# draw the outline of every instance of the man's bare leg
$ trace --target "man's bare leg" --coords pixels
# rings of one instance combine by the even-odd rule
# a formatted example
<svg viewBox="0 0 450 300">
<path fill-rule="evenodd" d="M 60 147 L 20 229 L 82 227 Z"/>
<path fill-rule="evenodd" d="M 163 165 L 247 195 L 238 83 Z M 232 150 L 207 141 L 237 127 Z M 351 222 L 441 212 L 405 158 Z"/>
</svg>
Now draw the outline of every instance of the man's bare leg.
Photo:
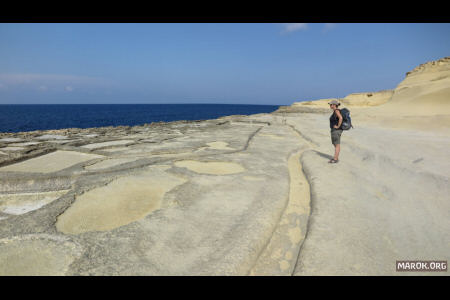
<svg viewBox="0 0 450 300">
<path fill-rule="evenodd" d="M 334 160 L 335 160 L 337 161 L 339 156 L 340 150 L 340 144 L 336 144 L 335 147 L 335 151 Z"/>
</svg>

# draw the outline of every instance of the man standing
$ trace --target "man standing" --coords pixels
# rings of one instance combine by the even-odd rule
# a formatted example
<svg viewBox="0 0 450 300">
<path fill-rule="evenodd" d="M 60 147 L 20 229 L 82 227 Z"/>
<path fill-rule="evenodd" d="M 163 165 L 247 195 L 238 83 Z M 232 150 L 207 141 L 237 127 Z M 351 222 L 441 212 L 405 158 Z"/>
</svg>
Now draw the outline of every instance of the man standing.
<svg viewBox="0 0 450 300">
<path fill-rule="evenodd" d="M 331 140 L 333 145 L 335 146 L 335 151 L 334 158 L 329 161 L 329 163 L 336 163 L 340 160 L 338 160 L 340 149 L 340 138 L 343 131 L 341 127 L 343 119 L 343 118 L 340 111 L 338 108 L 339 104 L 340 105 L 339 101 L 335 100 L 333 100 L 328 103 L 333 111 L 333 113 L 330 117 Z"/>
</svg>

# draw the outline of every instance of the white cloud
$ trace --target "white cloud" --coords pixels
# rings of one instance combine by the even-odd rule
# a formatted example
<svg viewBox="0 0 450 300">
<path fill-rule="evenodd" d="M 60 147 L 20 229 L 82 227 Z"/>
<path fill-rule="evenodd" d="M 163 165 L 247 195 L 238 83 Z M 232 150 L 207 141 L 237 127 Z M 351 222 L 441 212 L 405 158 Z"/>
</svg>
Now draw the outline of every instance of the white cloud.
<svg viewBox="0 0 450 300">
<path fill-rule="evenodd" d="M 323 32 L 327 32 L 335 28 L 338 25 L 335 23 L 325 23 L 324 25 Z"/>
<path fill-rule="evenodd" d="M 49 74 L 27 73 L 18 73 L 14 74 L 8 73 L 0 73 L 0 90 L 18 91 L 36 91 L 41 93 L 46 92 L 58 91 L 73 92 L 76 90 L 88 90 L 92 88 L 98 88 L 105 89 L 115 84 L 113 81 L 102 78 L 96 77 L 81 76 L 60 74 Z"/>
<path fill-rule="evenodd" d="M 284 23 L 283 26 L 284 27 L 282 33 L 290 33 L 296 31 L 302 30 L 306 30 L 308 27 L 308 23 Z"/>
<path fill-rule="evenodd" d="M 75 84 L 92 85 L 98 85 L 108 83 L 105 79 L 96 77 L 80 76 L 73 75 L 55 74 L 48 74 L 26 73 L 14 74 L 0 74 L 0 81 L 9 85 L 37 84 L 38 87 L 43 86 L 47 87 L 52 84 L 67 85 Z"/>
</svg>

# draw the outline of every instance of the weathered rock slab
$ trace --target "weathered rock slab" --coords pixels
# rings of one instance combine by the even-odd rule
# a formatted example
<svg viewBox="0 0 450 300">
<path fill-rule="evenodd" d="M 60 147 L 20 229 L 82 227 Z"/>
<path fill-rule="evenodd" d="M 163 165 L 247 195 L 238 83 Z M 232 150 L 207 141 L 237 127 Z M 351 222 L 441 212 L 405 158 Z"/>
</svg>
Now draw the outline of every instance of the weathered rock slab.
<svg viewBox="0 0 450 300">
<path fill-rule="evenodd" d="M 59 171 L 63 169 L 67 168 L 76 164 L 103 157 L 100 155 L 83 153 L 71 151 L 58 150 L 54 152 L 41 156 L 24 161 L 0 168 L 0 172 L 14 171 L 15 172 L 25 172 L 48 173 Z"/>
</svg>

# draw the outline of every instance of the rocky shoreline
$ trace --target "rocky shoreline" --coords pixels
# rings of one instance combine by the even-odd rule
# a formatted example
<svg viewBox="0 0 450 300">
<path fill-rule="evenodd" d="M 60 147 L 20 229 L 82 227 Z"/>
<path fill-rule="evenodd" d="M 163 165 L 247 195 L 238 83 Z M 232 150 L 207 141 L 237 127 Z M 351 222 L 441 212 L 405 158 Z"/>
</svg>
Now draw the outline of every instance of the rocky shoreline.
<svg viewBox="0 0 450 300">
<path fill-rule="evenodd" d="M 57 274 L 61 275 L 164 274 L 246 274 L 257 265 L 260 273 L 265 269 L 257 262 L 287 206 L 291 207 L 279 239 L 286 239 L 281 243 L 277 243 L 278 251 L 290 252 L 291 260 L 296 259 L 296 252 L 303 239 L 308 213 L 288 203 L 290 186 L 289 181 L 292 172 L 298 172 L 299 161 L 288 164 L 288 160 L 300 147 L 297 133 L 265 113 L 251 116 L 229 116 L 217 119 L 200 121 L 183 121 L 128 127 L 53 130 L 3 135 L 2 138 L 7 147 L 24 147 L 4 160 L 0 172 L 2 182 L 0 193 L 0 274 Z M 117 260 L 130 251 L 152 252 L 162 242 L 167 244 L 161 254 L 148 256 L 148 265 L 133 266 L 144 257 L 136 257 L 136 262 L 122 262 Z M 188 253 L 198 258 L 198 247 L 207 247 L 211 262 L 210 267 L 182 258 Z M 20 248 L 21 259 L 28 257 L 43 261 L 40 270 L 19 264 L 16 247 Z M 155 269 L 149 265 L 173 262 L 178 246 L 186 249 L 181 253 L 178 269 L 168 265 Z M 59 260 L 71 262 L 54 266 L 48 260 L 53 258 L 34 253 L 35 249 L 41 249 L 43 253 L 52 252 Z M 281 266 L 277 263 L 273 270 L 282 274 L 292 274 L 293 264 L 284 262 Z M 96 244 L 106 252 L 113 245 L 115 250 L 109 255 L 92 253 L 89 249 Z M 215 258 L 219 249 L 235 253 L 227 256 L 228 262 Z M 133 246 L 116 242 L 131 234 L 134 238 Z M 184 230 L 195 219 L 202 224 L 206 218 L 209 222 Z M 135 246 L 135 242 L 146 243 L 157 242 L 152 246 Z M 146 239 L 157 233 L 163 240 Z M 196 237 L 205 239 L 203 246 L 196 243 Z M 194 262 L 194 268 L 182 270 Z M 55 241 L 61 239 L 66 247 Z M 181 233 L 185 237 L 173 239 Z M 243 226 L 241 230 L 229 230 Z M 279 150 L 280 143 L 286 145 Z M 302 198 L 294 201 L 308 201 Z M 180 213 L 187 214 L 180 219 Z M 211 244 L 211 238 L 217 241 Z"/>
<path fill-rule="evenodd" d="M 94 143 L 109 142 L 111 139 L 124 138 L 145 132 L 150 132 L 157 133 L 161 139 L 155 137 L 155 142 L 159 142 L 167 137 L 165 133 L 173 127 L 177 127 L 179 132 L 183 133 L 188 127 L 209 120 L 179 120 L 170 122 L 155 122 L 132 126 L 110 126 L 86 128 L 70 128 L 46 130 L 39 130 L 19 132 L 0 132 L 0 167 L 34 157 L 69 147 L 77 147 Z M 217 125 L 221 125 L 230 122 L 218 117 L 217 121 L 211 121 Z M 232 118 L 239 120 L 245 115 L 231 115 L 223 118 Z"/>
</svg>

